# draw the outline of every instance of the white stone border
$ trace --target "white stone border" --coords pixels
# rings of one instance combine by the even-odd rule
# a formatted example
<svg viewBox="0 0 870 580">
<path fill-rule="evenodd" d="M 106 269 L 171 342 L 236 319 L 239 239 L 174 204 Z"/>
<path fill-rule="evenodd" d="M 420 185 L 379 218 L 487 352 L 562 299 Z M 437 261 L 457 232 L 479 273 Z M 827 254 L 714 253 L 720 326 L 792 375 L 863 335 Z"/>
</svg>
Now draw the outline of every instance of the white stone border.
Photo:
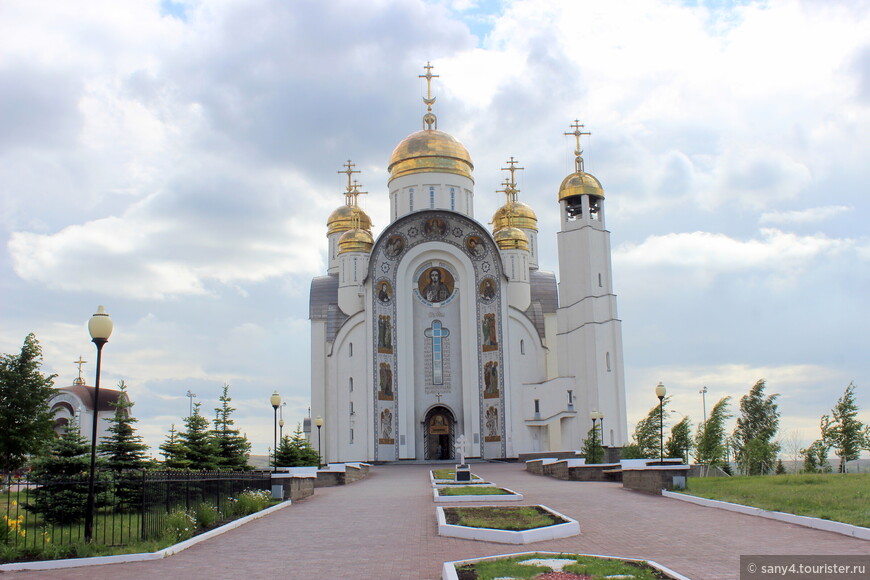
<svg viewBox="0 0 870 580">
<path fill-rule="evenodd" d="M 430 480 L 432 487 L 455 485 L 495 485 L 492 483 L 484 480 L 475 474 L 472 473 L 472 480 L 467 482 L 458 482 L 453 479 L 436 479 L 434 475 L 434 470 L 429 470 Z"/>
<path fill-rule="evenodd" d="M 675 580 L 692 580 L 652 560 L 645 560 L 634 558 L 593 554 L 578 554 L 574 553 L 533 551 L 509 554 L 504 554 L 486 557 L 456 561 L 444 562 L 442 570 L 442 580 L 458 580 L 456 567 L 479 562 L 528 555 L 551 555 L 556 557 L 568 555 L 569 556 L 583 556 L 627 561 L 644 563 L 670 576 Z"/>
<path fill-rule="evenodd" d="M 481 486 L 484 487 L 491 487 L 509 492 L 508 494 L 469 495 L 449 495 L 443 496 L 439 494 L 440 490 L 446 487 L 454 487 L 452 486 L 436 486 L 433 490 L 433 498 L 436 503 L 467 502 L 482 502 L 495 501 L 499 502 L 520 501 L 524 499 L 523 495 L 507 488 L 498 488 L 494 486 Z"/>
<path fill-rule="evenodd" d="M 539 507 L 564 520 L 566 523 L 519 531 L 469 527 L 459 525 L 447 524 L 443 507 L 436 507 L 439 535 L 458 538 L 508 544 L 525 544 L 552 539 L 570 537 L 580 534 L 580 527 L 577 521 L 542 505 L 521 507 Z M 506 506 L 485 505 L 476 507 L 504 507 Z"/>
<path fill-rule="evenodd" d="M 162 559 L 182 551 L 204 541 L 236 528 L 249 522 L 290 506 L 292 501 L 288 500 L 279 504 L 244 517 L 231 521 L 224 525 L 193 537 L 189 539 L 156 552 L 117 555 L 83 558 L 12 563 L 0 565 L 0 572 L 26 570 L 50 570 L 88 566 L 93 566 L 154 560 Z"/>
<path fill-rule="evenodd" d="M 820 530 L 832 532 L 865 540 L 870 540 L 870 528 L 862 527 L 839 522 L 781 512 L 765 510 L 760 508 L 705 498 L 662 490 L 662 496 L 704 506 L 757 516 Z"/>
</svg>

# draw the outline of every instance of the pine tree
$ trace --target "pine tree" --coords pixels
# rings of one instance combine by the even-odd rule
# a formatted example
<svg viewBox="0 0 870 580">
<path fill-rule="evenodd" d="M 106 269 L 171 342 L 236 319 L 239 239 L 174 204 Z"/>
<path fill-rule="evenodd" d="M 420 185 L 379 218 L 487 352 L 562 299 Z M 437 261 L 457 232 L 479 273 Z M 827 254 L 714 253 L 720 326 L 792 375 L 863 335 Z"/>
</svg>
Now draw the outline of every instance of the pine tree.
<svg viewBox="0 0 870 580">
<path fill-rule="evenodd" d="M 782 475 L 786 473 L 786 470 L 780 457 L 779 459 L 778 457 L 775 470 L 775 474 L 778 475 Z"/>
<path fill-rule="evenodd" d="M 596 425 L 594 428 L 590 428 L 587 434 L 587 438 L 581 443 L 581 452 L 586 459 L 586 464 L 597 464 L 603 461 L 605 450 L 602 444 L 602 435 L 600 425 Z"/>
<path fill-rule="evenodd" d="M 286 435 L 279 445 L 276 457 L 278 466 L 284 467 L 305 466 L 319 466 L 321 461 L 319 454 L 311 447 L 309 442 L 305 439 L 301 424 L 297 424 L 297 428 L 293 436 L 288 438 Z M 285 448 L 284 455 L 282 455 L 282 448 Z"/>
<path fill-rule="evenodd" d="M 822 425 L 823 438 L 834 450 L 840 461 L 838 471 L 845 474 L 847 461 L 858 459 L 861 450 L 870 448 L 870 426 L 864 424 L 857 419 L 858 409 L 854 395 L 855 385 L 851 381 L 843 395 L 838 400 L 831 413 L 831 418 Z"/>
<path fill-rule="evenodd" d="M 298 448 L 293 443 L 291 438 L 289 435 L 285 435 L 279 442 L 274 461 L 276 467 L 294 467 L 299 465 L 300 459 Z"/>
<path fill-rule="evenodd" d="M 661 436 L 662 426 L 667 429 L 667 407 L 670 401 L 670 396 L 666 396 L 663 400 L 661 405 L 657 405 L 650 409 L 647 416 L 636 424 L 635 430 L 633 435 L 634 443 L 638 447 L 642 458 L 659 458 L 661 451 Z M 662 409 L 665 414 L 663 424 L 661 417 Z"/>
<path fill-rule="evenodd" d="M 207 419 L 200 414 L 201 403 L 196 402 L 193 414 L 185 419 L 185 430 L 179 433 L 178 437 L 180 445 L 179 453 L 183 459 L 189 461 L 189 468 L 195 470 L 217 470 L 216 447 L 208 429 L 209 423 Z"/>
<path fill-rule="evenodd" d="M 728 411 L 729 397 L 724 397 L 718 401 L 711 411 L 708 419 L 699 426 L 696 434 L 695 459 L 698 463 L 711 466 L 718 466 L 724 469 L 728 465 L 725 460 L 726 450 L 725 422 L 731 415 Z"/>
<path fill-rule="evenodd" d="M 131 415 L 130 410 L 134 405 L 127 394 L 125 381 L 121 380 L 118 385 L 118 389 L 122 392 L 117 401 L 111 404 L 116 410 L 110 421 L 110 425 L 107 430 L 109 435 L 102 438 L 97 450 L 105 459 L 106 468 L 117 473 L 127 470 L 133 470 L 144 469 L 148 463 L 147 451 L 148 447 L 141 436 L 137 434 L 134 424 L 139 421 Z"/>
<path fill-rule="evenodd" d="M 32 333 L 26 337 L 19 355 L 5 354 L 0 355 L 0 435 L 0 470 L 11 472 L 23 466 L 27 456 L 38 452 L 54 438 L 53 426 L 55 421 L 47 403 L 54 394 L 53 381 L 56 375 L 44 376 L 39 369 L 42 363 L 42 351 L 36 336 Z"/>
<path fill-rule="evenodd" d="M 214 429 L 212 435 L 216 447 L 217 465 L 220 470 L 249 470 L 248 457 L 251 447 L 250 442 L 242 435 L 238 429 L 233 428 L 234 421 L 230 418 L 235 409 L 228 405 L 232 400 L 228 394 L 229 385 L 225 384 L 220 398 L 221 406 L 215 409 Z"/>
<path fill-rule="evenodd" d="M 666 457 L 682 457 L 685 463 L 689 463 L 689 454 L 692 446 L 691 429 L 691 420 L 686 416 L 672 427 L 670 436 L 665 445 L 665 449 Z"/>
<path fill-rule="evenodd" d="M 751 389 L 749 393 L 740 399 L 740 414 L 732 437 L 737 447 L 737 461 L 744 473 L 754 475 L 768 473 L 772 470 L 780 445 L 773 440 L 778 429 L 780 413 L 775 402 L 779 395 L 773 394 L 766 397 L 764 393 L 765 385 L 764 379 L 760 379 Z"/>
<path fill-rule="evenodd" d="M 189 467 L 190 463 L 186 458 L 179 439 L 177 430 L 173 424 L 164 442 L 159 448 L 164 458 L 163 464 L 166 469 L 184 469 Z"/>
<path fill-rule="evenodd" d="M 74 421 L 68 424 L 65 433 L 52 441 L 44 454 L 34 460 L 30 479 L 40 484 L 31 490 L 27 507 L 32 512 L 42 514 L 46 523 L 57 524 L 68 524 L 78 522 L 85 516 L 88 491 L 88 477 L 90 465 L 90 442 L 80 434 L 78 423 Z M 98 458 L 98 471 L 102 464 L 102 460 Z"/>
</svg>

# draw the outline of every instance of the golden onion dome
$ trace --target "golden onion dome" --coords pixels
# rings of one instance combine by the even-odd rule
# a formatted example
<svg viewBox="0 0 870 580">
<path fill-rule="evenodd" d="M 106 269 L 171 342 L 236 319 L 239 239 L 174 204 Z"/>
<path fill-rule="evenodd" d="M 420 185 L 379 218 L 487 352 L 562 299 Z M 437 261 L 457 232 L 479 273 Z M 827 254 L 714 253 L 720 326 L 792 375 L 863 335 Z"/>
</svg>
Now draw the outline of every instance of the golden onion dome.
<svg viewBox="0 0 870 580">
<path fill-rule="evenodd" d="M 537 216 L 530 206 L 521 202 L 510 202 L 499 208 L 493 216 L 492 220 L 493 232 L 512 225 L 524 229 L 538 231 L 537 224 Z M 509 212 L 511 214 L 509 219 Z"/>
<path fill-rule="evenodd" d="M 603 189 L 599 181 L 592 175 L 581 171 L 577 171 L 564 179 L 559 188 L 559 201 L 571 197 L 579 195 L 590 195 L 602 198 L 604 197 Z"/>
<path fill-rule="evenodd" d="M 467 149 L 456 139 L 451 135 L 435 129 L 425 129 L 407 136 L 393 151 L 388 168 L 390 175 L 390 181 L 402 176 L 419 173 L 436 172 L 457 174 L 472 179 L 473 165 Z"/>
<path fill-rule="evenodd" d="M 328 230 L 327 235 L 337 233 L 346 232 L 355 228 L 354 217 L 355 210 L 359 213 L 360 228 L 367 231 L 371 231 L 372 225 L 370 217 L 358 207 L 344 204 L 331 213 L 327 221 Z"/>
<path fill-rule="evenodd" d="M 361 252 L 370 253 L 374 243 L 371 233 L 363 229 L 352 229 L 343 233 L 338 240 L 338 254 L 353 252 Z"/>
<path fill-rule="evenodd" d="M 501 229 L 494 233 L 494 239 L 496 243 L 501 250 L 522 250 L 529 251 L 529 241 L 527 236 L 520 228 L 509 226 Z"/>
</svg>

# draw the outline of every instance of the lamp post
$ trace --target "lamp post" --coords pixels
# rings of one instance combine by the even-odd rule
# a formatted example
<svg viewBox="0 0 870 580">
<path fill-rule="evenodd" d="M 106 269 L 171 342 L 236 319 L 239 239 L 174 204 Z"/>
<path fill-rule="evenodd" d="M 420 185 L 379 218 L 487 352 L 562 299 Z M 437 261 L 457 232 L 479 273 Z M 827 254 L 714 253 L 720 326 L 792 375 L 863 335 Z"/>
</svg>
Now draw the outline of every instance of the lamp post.
<svg viewBox="0 0 870 580">
<path fill-rule="evenodd" d="M 605 418 L 604 412 L 600 411 L 598 413 L 598 417 L 600 421 L 599 428 L 602 435 L 601 438 L 601 447 L 604 448 L 605 437 L 604 424 L 604 416 Z M 602 462 L 604 462 L 606 458 L 602 457 Z"/>
<path fill-rule="evenodd" d="M 93 411 L 90 466 L 89 473 L 84 535 L 86 542 L 91 542 L 93 535 L 93 524 L 95 505 L 95 471 L 98 416 L 98 407 L 101 369 L 101 353 L 103 347 L 112 333 L 113 322 L 101 304 L 88 323 L 89 332 L 97 349 L 96 375 L 93 399 Z"/>
<path fill-rule="evenodd" d="M 190 399 L 189 404 L 189 416 L 193 416 L 193 400 L 197 395 L 190 390 L 187 390 L 186 395 L 184 395 Z"/>
<path fill-rule="evenodd" d="M 277 466 L 277 421 L 278 409 L 281 404 L 281 397 L 276 390 L 270 397 L 270 401 L 274 411 L 273 448 L 273 471 L 275 471 Z"/>
<path fill-rule="evenodd" d="M 283 428 L 285 424 L 283 417 L 283 409 L 286 405 L 286 402 L 282 402 L 279 411 L 279 440 L 283 441 Z"/>
<path fill-rule="evenodd" d="M 593 411 L 589 413 L 593 423 L 593 443 L 591 451 L 592 459 L 592 463 L 597 463 L 597 459 L 596 442 L 597 442 L 596 435 L 596 423 L 599 417 L 598 411 Z"/>
<path fill-rule="evenodd" d="M 317 428 L 318 432 L 318 448 L 319 462 L 323 463 L 322 462 L 322 458 L 321 435 L 321 429 L 324 421 L 322 416 L 317 416 L 315 420 L 315 424 Z"/>
<path fill-rule="evenodd" d="M 661 380 L 656 387 L 655 392 L 660 402 L 660 462 L 664 463 L 663 462 L 663 401 L 666 395 L 666 389 Z"/>
<path fill-rule="evenodd" d="M 708 391 L 708 388 L 704 385 L 700 391 L 699 389 L 699 393 L 702 394 L 703 419 L 702 423 L 706 423 L 706 395 Z"/>
</svg>

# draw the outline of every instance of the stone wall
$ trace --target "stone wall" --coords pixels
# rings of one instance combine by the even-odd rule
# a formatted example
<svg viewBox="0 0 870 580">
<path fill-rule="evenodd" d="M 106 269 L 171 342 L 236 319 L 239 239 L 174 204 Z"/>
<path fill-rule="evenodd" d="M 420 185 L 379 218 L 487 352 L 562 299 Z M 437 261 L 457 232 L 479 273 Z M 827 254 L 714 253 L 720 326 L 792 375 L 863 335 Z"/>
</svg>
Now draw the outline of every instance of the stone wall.
<svg viewBox="0 0 870 580">
<path fill-rule="evenodd" d="M 570 467 L 567 469 L 568 473 L 567 479 L 574 481 L 621 481 L 621 473 L 619 463 L 614 464 L 596 464 Z"/>
<path fill-rule="evenodd" d="M 673 484 L 674 476 L 680 476 L 685 477 L 688 471 L 688 467 L 670 469 L 624 470 L 622 474 L 623 476 L 623 486 L 628 489 L 652 493 L 660 495 L 663 489 L 670 491 L 674 488 Z"/>
</svg>

